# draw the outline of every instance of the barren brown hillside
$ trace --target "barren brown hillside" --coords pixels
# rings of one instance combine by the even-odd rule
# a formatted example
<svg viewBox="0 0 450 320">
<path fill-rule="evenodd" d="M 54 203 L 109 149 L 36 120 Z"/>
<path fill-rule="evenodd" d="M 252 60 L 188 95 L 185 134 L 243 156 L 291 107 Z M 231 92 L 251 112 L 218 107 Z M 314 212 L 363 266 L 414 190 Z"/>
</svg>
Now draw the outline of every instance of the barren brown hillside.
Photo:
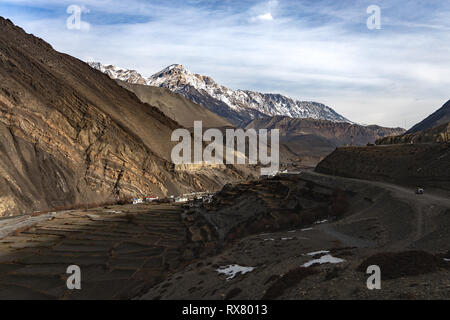
<svg viewBox="0 0 450 320">
<path fill-rule="evenodd" d="M 50 45 L 41 39 L 28 34 L 8 20 L 0 18 L 0 132 L 2 137 L 0 145 L 0 215 L 9 215 L 79 203 L 94 202 L 146 194 L 164 195 L 187 191 L 219 188 L 224 181 L 233 181 L 241 176 L 233 167 L 213 172 L 197 172 L 195 176 L 187 172 L 171 172 L 170 152 L 173 145 L 170 141 L 170 133 L 181 126 L 166 116 L 156 108 L 142 102 L 132 93 L 118 85 L 106 75 L 93 69 L 78 59 L 54 51 Z"/>
</svg>

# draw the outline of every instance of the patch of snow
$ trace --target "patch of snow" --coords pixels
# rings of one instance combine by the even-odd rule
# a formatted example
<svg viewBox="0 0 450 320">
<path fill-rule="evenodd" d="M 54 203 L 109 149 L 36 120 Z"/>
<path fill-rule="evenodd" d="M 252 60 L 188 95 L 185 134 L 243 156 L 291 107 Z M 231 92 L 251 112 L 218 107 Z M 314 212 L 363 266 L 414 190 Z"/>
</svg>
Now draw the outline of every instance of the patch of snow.
<svg viewBox="0 0 450 320">
<path fill-rule="evenodd" d="M 450 262 L 450 259 L 448 259 L 444 258 L 444 261 L 449 262 Z"/>
<path fill-rule="evenodd" d="M 285 238 L 281 238 L 281 240 L 291 240 L 295 238 L 292 237 L 283 237 Z"/>
<path fill-rule="evenodd" d="M 315 264 L 323 264 L 327 263 L 336 264 L 344 262 L 345 260 L 331 256 L 332 255 L 325 255 L 317 259 L 315 259 L 303 264 L 303 267 L 309 267 Z"/>
<path fill-rule="evenodd" d="M 271 238 L 268 238 L 264 239 L 264 241 L 273 241 L 276 239 Z"/>
<path fill-rule="evenodd" d="M 313 256 L 321 254 L 327 254 L 331 251 L 322 250 L 322 251 L 311 252 L 306 254 L 308 256 Z"/>
<path fill-rule="evenodd" d="M 314 222 L 316 223 L 314 224 L 322 224 L 328 222 L 328 220 L 326 219 L 323 220 Z"/>
<path fill-rule="evenodd" d="M 254 267 L 245 267 L 241 266 L 234 264 L 236 265 L 223 266 L 215 270 L 219 273 L 224 274 L 228 276 L 226 280 L 228 281 L 234 278 L 238 273 L 245 274 L 254 270 Z"/>
<path fill-rule="evenodd" d="M 313 228 L 304 228 L 306 229 L 301 229 L 302 232 L 307 231 L 313 230 Z"/>
</svg>

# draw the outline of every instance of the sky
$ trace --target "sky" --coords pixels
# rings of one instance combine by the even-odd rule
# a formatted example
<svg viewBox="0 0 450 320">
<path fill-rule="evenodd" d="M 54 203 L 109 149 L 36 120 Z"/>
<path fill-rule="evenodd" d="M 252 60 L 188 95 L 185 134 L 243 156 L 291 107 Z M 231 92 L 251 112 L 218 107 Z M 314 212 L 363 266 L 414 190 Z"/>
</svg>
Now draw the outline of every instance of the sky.
<svg viewBox="0 0 450 320">
<path fill-rule="evenodd" d="M 0 16 L 10 19 L 26 31 L 44 39 L 56 49 L 85 61 L 96 61 L 136 70 L 147 77 L 172 64 L 183 64 L 189 71 L 210 76 L 219 83 L 233 89 L 245 89 L 268 93 L 281 93 L 300 100 L 321 102 L 331 107 L 344 116 L 357 123 L 409 128 L 442 106 L 450 97 L 450 0 L 264 0 L 90 0 L 0 0 Z M 80 20 L 73 19 L 75 6 L 81 10 Z M 379 8 L 379 17 L 373 7 Z"/>
</svg>

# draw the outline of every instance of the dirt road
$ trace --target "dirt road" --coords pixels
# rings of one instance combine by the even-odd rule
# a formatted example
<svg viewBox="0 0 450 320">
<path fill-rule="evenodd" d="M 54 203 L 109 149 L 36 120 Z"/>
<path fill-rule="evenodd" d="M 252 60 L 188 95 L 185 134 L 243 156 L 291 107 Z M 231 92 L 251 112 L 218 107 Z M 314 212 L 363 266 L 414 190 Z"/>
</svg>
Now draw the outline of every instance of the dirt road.
<svg viewBox="0 0 450 320">
<path fill-rule="evenodd" d="M 377 187 L 388 191 L 392 197 L 406 204 L 410 207 L 412 213 L 411 218 L 414 222 L 415 228 L 415 232 L 406 238 L 392 245 L 392 248 L 399 249 L 403 249 L 412 243 L 419 240 L 425 236 L 425 232 L 433 228 L 430 224 L 432 218 L 450 209 L 450 196 L 446 196 L 444 191 L 440 194 L 430 192 L 426 190 L 426 194 L 417 195 L 413 189 L 389 183 L 331 176 L 313 172 L 304 173 L 304 177 L 313 177 L 325 179 L 331 179 L 344 185 L 351 182 L 360 183 Z M 365 241 L 342 233 L 333 228 L 333 225 L 325 225 L 320 228 L 325 232 L 350 245 L 358 247 L 373 247 L 377 245 L 372 241 Z"/>
</svg>

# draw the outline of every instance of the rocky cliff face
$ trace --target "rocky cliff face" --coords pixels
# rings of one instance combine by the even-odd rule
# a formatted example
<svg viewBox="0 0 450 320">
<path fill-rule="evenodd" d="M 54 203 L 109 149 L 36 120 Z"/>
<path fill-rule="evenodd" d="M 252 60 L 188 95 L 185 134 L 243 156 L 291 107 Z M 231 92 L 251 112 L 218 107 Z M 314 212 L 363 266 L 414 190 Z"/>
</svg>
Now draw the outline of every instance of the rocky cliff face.
<svg viewBox="0 0 450 320">
<path fill-rule="evenodd" d="M 279 115 L 297 118 L 307 118 L 322 119 L 339 122 L 350 122 L 349 120 L 335 112 L 334 110 L 322 104 L 316 102 L 300 101 L 278 94 L 266 94 L 245 90 L 233 90 L 221 85 L 217 83 L 210 77 L 192 73 L 179 64 L 174 64 L 146 79 L 146 85 L 167 88 L 172 91 L 180 94 L 215 113 L 225 118 L 236 126 L 243 126 L 253 119 L 266 118 Z M 110 71 L 111 66 L 105 67 L 98 63 L 90 63 L 91 66 L 106 73 L 116 79 L 116 75 Z M 120 79 L 134 84 L 135 79 L 130 77 L 129 79 Z M 128 73 L 128 70 L 121 70 L 121 74 Z M 118 74 L 117 68 L 114 72 Z"/>
<path fill-rule="evenodd" d="M 173 145 L 170 141 L 171 132 L 181 126 L 167 117 L 156 108 L 140 102 L 135 95 L 119 86 L 106 75 L 93 69 L 78 59 L 54 51 L 51 46 L 42 40 L 26 33 L 10 21 L 0 18 L 0 133 L 2 137 L 0 144 L 0 215 L 8 215 L 87 202 L 100 202 L 111 199 L 148 194 L 164 195 L 193 190 L 219 189 L 224 181 L 239 180 L 242 174 L 233 167 L 222 171 L 197 173 L 193 175 L 188 172 L 173 172 L 170 160 L 170 152 Z"/>
</svg>

